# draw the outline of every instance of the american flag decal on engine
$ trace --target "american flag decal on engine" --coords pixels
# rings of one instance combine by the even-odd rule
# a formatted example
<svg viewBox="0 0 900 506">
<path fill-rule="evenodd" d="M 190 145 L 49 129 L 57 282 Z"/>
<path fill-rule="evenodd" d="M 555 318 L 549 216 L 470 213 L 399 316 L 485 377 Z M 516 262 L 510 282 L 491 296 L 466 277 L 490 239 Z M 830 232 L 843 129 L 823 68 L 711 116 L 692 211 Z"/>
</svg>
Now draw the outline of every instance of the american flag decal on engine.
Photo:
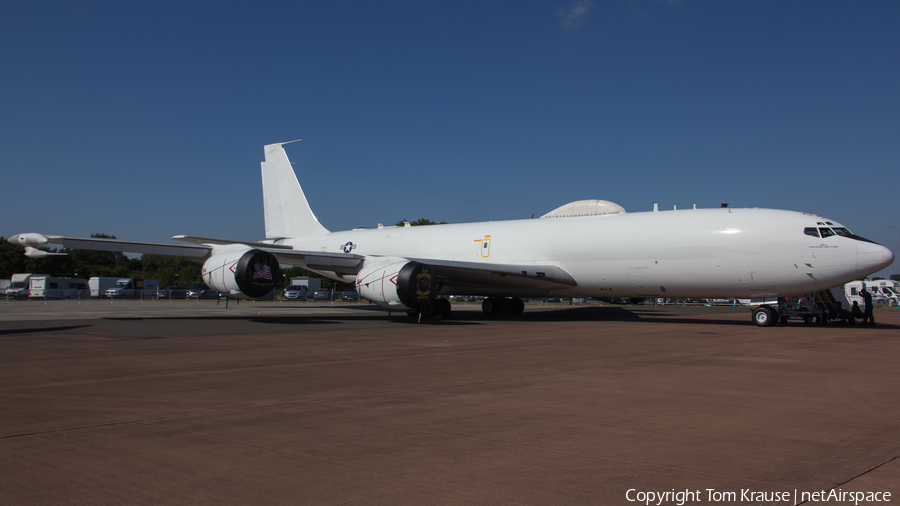
<svg viewBox="0 0 900 506">
<path fill-rule="evenodd" d="M 264 264 L 256 264 L 254 267 L 253 279 L 257 280 L 260 279 L 271 281 L 273 280 L 272 276 L 271 269 L 268 265 Z"/>
</svg>

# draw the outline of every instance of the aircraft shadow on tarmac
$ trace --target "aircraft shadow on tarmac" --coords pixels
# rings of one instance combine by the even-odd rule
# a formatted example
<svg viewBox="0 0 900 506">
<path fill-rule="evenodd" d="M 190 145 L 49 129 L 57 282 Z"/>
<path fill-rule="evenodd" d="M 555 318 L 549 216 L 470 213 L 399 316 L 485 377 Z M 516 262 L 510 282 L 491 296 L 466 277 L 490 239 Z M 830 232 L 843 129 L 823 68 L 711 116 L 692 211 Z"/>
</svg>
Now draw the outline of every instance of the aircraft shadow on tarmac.
<svg viewBox="0 0 900 506">
<path fill-rule="evenodd" d="M 685 315 L 662 311 L 648 311 L 634 310 L 640 314 L 639 319 L 646 321 L 658 323 L 677 324 L 695 324 L 741 326 L 753 325 L 748 311 L 746 318 L 730 319 L 691 318 Z M 817 328 L 850 329 L 876 328 L 881 329 L 900 329 L 900 326 L 880 323 L 873 327 L 858 325 L 843 324 L 832 322 L 826 325 L 817 324 L 815 323 L 807 324 L 797 319 L 790 319 L 786 325 L 780 323 L 776 326 L 789 326 Z"/>
<path fill-rule="evenodd" d="M 332 317 L 325 317 L 320 313 L 314 315 L 304 316 L 302 310 L 296 315 L 232 315 L 210 316 L 185 316 L 154 318 L 152 320 L 223 321 L 231 320 L 267 324 L 340 324 L 346 322 L 381 321 L 389 321 L 393 323 L 404 324 L 458 325 L 482 325 L 489 322 L 500 321 L 562 322 L 585 321 L 640 321 L 641 317 L 626 309 L 619 307 L 580 307 L 526 312 L 520 316 L 487 314 L 478 310 L 453 312 L 448 318 L 433 317 L 425 318 L 410 317 L 404 311 L 395 311 L 390 314 L 381 308 L 361 307 L 357 309 L 368 314 L 337 314 Z M 104 320 L 117 321 L 138 321 L 146 319 L 139 317 L 105 317 Z"/>
<path fill-rule="evenodd" d="M 45 327 L 33 328 L 11 329 L 0 330 L 0 336 L 13 335 L 32 333 L 57 332 L 82 328 L 92 326 L 90 325 L 72 325 L 70 326 L 65 326 Z"/>
<path fill-rule="evenodd" d="M 722 318 L 709 318 L 709 313 L 701 313 L 706 317 L 698 318 L 696 314 L 688 314 L 652 308 L 629 308 L 614 306 L 588 306 L 555 308 L 527 311 L 521 315 L 511 316 L 482 313 L 479 309 L 453 311 L 448 318 L 433 317 L 420 319 L 408 316 L 404 311 L 395 311 L 389 314 L 384 309 L 372 306 L 353 307 L 357 314 L 336 314 L 332 317 L 324 315 L 320 312 L 314 315 L 304 315 L 301 308 L 296 315 L 232 315 L 210 316 L 181 316 L 154 318 L 154 320 L 217 321 L 242 321 L 264 324 L 287 325 L 337 325 L 351 322 L 384 321 L 401 324 L 460 325 L 481 325 L 495 321 L 528 322 L 574 322 L 639 321 L 658 323 L 745 326 L 753 325 L 748 312 L 744 318 L 742 313 L 730 312 Z M 104 320 L 119 321 L 138 321 L 146 319 L 139 317 L 105 317 Z M 807 326 L 799 320 L 790 320 L 789 326 Z M 895 328 L 891 325 L 879 324 L 876 328 Z M 734 314 L 741 314 L 741 318 L 734 318 Z M 833 324 L 828 328 L 837 326 Z"/>
</svg>

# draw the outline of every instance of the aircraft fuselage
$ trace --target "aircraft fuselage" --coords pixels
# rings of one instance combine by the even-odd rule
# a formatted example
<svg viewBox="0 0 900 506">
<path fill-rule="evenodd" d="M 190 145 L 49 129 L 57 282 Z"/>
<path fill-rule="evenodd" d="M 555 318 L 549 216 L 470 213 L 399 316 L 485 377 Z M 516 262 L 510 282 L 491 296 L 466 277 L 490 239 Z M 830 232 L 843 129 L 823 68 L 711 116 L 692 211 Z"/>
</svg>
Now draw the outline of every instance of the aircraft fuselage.
<svg viewBox="0 0 900 506">
<path fill-rule="evenodd" d="M 767 209 L 717 208 L 591 216 L 354 230 L 280 241 L 299 250 L 353 253 L 359 255 L 409 258 L 412 250 L 415 257 L 492 264 L 554 264 L 577 280 L 575 286 L 549 285 L 539 289 L 532 287 L 520 290 L 464 282 L 444 287 L 441 293 L 515 296 L 638 297 L 762 297 L 791 296 L 820 291 L 865 276 L 884 263 L 890 251 L 872 242 L 844 236 L 813 237 L 804 233 L 805 229 L 840 225 L 822 217 L 798 212 Z M 321 274 L 351 282 L 353 277 L 317 269 Z"/>
</svg>

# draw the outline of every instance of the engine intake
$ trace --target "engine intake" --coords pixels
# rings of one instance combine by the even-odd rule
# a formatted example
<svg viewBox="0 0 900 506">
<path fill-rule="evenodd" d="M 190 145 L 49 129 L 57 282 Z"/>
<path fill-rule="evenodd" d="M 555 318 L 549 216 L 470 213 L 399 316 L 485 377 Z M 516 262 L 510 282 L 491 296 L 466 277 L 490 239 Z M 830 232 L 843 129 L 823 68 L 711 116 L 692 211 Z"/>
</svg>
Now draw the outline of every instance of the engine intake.
<svg viewBox="0 0 900 506">
<path fill-rule="evenodd" d="M 256 249 L 244 249 L 221 252 L 208 259 L 203 265 L 202 274 L 204 281 L 212 288 L 233 297 L 250 298 L 259 298 L 274 290 L 275 282 L 280 277 L 280 268 L 277 258 L 268 252 Z"/>
<path fill-rule="evenodd" d="M 405 259 L 396 259 L 365 266 L 359 273 L 356 281 L 357 289 L 361 297 L 389 309 L 414 309 L 435 296 L 438 288 L 438 284 L 434 272 L 430 267 L 418 262 L 412 262 Z"/>
</svg>

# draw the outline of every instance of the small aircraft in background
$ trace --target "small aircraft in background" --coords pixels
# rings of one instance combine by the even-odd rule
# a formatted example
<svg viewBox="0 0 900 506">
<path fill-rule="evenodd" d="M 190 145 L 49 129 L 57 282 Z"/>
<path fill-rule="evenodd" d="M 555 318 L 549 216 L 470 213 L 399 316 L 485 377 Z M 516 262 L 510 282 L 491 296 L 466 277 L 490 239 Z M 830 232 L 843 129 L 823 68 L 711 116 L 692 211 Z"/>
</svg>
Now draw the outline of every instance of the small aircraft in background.
<svg viewBox="0 0 900 506">
<path fill-rule="evenodd" d="M 536 219 L 422 226 L 391 226 L 335 232 L 328 231 L 313 214 L 283 147 L 286 143 L 265 145 L 265 161 L 261 163 L 265 217 L 266 239 L 257 243 L 180 235 L 172 238 L 185 244 L 154 243 L 95 238 L 80 238 L 30 233 L 13 235 L 9 241 L 32 249 L 25 254 L 40 257 L 48 253 L 35 247 L 58 243 L 66 248 L 182 256 L 202 264 L 202 278 L 209 286 L 234 298 L 258 298 L 273 290 L 281 264 L 301 266 L 334 280 L 356 284 L 360 297 L 387 308 L 429 315 L 448 315 L 451 307 L 446 294 L 486 296 L 482 308 L 487 313 L 520 314 L 525 309 L 521 297 L 672 298 L 739 298 L 786 297 L 822 291 L 877 272 L 893 263 L 893 253 L 887 248 L 856 235 L 837 221 L 812 214 L 785 210 L 722 208 L 627 213 L 623 207 L 605 200 L 585 200 L 568 203 Z M 774 325 L 780 316 L 775 306 L 763 306 L 754 311 L 753 320 L 761 326 Z"/>
</svg>

